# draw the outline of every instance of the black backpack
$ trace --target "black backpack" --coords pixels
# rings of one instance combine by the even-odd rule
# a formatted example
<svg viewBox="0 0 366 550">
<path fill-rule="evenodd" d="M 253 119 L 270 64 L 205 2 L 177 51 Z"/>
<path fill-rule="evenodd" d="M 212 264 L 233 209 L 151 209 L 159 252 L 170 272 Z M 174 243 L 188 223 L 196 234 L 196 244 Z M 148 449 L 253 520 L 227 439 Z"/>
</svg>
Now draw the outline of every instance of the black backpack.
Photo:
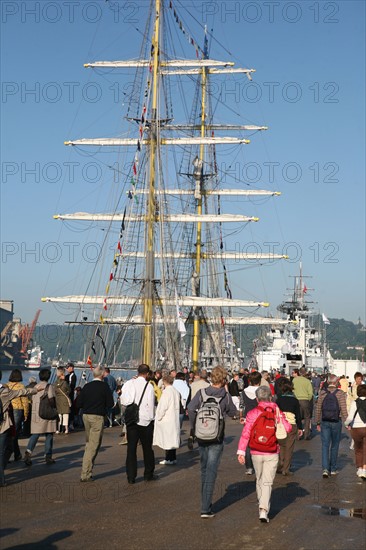
<svg viewBox="0 0 366 550">
<path fill-rule="evenodd" d="M 338 400 L 336 395 L 338 390 L 337 389 L 333 392 L 329 392 L 331 391 L 326 390 L 327 394 L 324 399 L 322 405 L 322 420 L 332 422 L 338 422 L 340 417 L 340 409 Z"/>
</svg>

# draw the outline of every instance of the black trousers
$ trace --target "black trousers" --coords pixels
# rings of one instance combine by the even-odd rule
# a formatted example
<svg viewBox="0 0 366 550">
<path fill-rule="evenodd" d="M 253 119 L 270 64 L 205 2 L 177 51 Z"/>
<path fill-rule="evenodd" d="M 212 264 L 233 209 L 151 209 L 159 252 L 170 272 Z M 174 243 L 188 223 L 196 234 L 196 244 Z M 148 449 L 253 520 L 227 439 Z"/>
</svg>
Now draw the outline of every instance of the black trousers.
<svg viewBox="0 0 366 550">
<path fill-rule="evenodd" d="M 154 425 L 153 421 L 147 426 L 142 426 L 135 424 L 127 427 L 127 442 L 126 473 L 129 481 L 134 481 L 137 475 L 137 446 L 139 441 L 141 441 L 144 463 L 144 479 L 147 480 L 153 477 L 155 466 L 155 458 L 152 446 Z"/>
<path fill-rule="evenodd" d="M 165 460 L 167 460 L 171 461 L 176 460 L 176 449 L 165 450 Z"/>
</svg>

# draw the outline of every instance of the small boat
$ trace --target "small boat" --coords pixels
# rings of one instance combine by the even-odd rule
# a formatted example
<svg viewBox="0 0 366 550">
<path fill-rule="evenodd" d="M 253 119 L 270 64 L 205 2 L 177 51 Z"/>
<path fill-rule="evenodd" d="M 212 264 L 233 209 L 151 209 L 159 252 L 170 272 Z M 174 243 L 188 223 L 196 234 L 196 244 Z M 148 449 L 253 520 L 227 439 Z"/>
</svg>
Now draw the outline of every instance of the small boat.
<svg viewBox="0 0 366 550">
<path fill-rule="evenodd" d="M 27 350 L 28 355 L 28 359 L 25 360 L 25 367 L 29 369 L 39 369 L 43 366 L 47 366 L 44 360 L 43 359 L 43 351 L 39 345 L 36 345 L 29 350 Z"/>
</svg>

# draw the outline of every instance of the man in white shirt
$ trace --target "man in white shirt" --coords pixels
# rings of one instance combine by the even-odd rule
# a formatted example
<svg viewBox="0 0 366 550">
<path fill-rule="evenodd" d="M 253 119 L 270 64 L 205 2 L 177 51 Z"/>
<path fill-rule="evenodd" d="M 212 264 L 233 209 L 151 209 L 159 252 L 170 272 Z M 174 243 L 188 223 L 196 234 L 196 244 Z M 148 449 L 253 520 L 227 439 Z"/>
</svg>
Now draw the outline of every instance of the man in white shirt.
<svg viewBox="0 0 366 550">
<path fill-rule="evenodd" d="M 138 377 L 126 382 L 122 387 L 121 402 L 121 406 L 127 406 L 133 403 L 139 404 L 139 422 L 126 427 L 127 433 L 127 442 L 126 473 L 129 484 L 134 484 L 137 474 L 137 445 L 140 440 L 143 450 L 144 466 L 144 477 L 145 481 L 152 481 L 158 478 L 154 475 L 155 463 L 155 458 L 152 446 L 154 425 L 155 407 L 155 396 L 153 386 L 146 380 L 150 368 L 144 364 L 138 366 Z"/>
</svg>

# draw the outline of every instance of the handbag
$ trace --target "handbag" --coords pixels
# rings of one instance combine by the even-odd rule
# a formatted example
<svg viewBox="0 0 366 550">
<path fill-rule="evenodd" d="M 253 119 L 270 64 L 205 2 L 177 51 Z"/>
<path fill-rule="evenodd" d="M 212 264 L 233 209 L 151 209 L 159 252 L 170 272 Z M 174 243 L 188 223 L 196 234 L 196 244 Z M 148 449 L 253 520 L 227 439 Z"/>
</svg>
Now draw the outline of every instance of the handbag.
<svg viewBox="0 0 366 550">
<path fill-rule="evenodd" d="M 127 427 L 138 423 L 139 421 L 139 408 L 141 404 L 145 391 L 149 382 L 148 383 L 147 381 L 145 386 L 138 404 L 134 403 L 127 405 L 125 410 L 124 417 L 124 422 Z"/>
<path fill-rule="evenodd" d="M 287 438 L 287 433 L 284 425 L 282 419 L 282 417 L 279 413 L 276 424 L 276 436 L 277 440 L 283 440 Z"/>
<path fill-rule="evenodd" d="M 58 414 L 56 406 L 54 397 L 50 398 L 48 394 L 49 384 L 47 384 L 43 393 L 40 398 L 39 409 L 38 413 L 41 419 L 48 420 L 55 420 L 58 418 Z"/>
<path fill-rule="evenodd" d="M 356 402 L 356 410 L 354 414 L 353 418 L 351 421 L 348 425 L 350 428 L 353 428 L 353 423 L 354 425 L 355 418 L 358 412 L 358 405 Z"/>
</svg>

